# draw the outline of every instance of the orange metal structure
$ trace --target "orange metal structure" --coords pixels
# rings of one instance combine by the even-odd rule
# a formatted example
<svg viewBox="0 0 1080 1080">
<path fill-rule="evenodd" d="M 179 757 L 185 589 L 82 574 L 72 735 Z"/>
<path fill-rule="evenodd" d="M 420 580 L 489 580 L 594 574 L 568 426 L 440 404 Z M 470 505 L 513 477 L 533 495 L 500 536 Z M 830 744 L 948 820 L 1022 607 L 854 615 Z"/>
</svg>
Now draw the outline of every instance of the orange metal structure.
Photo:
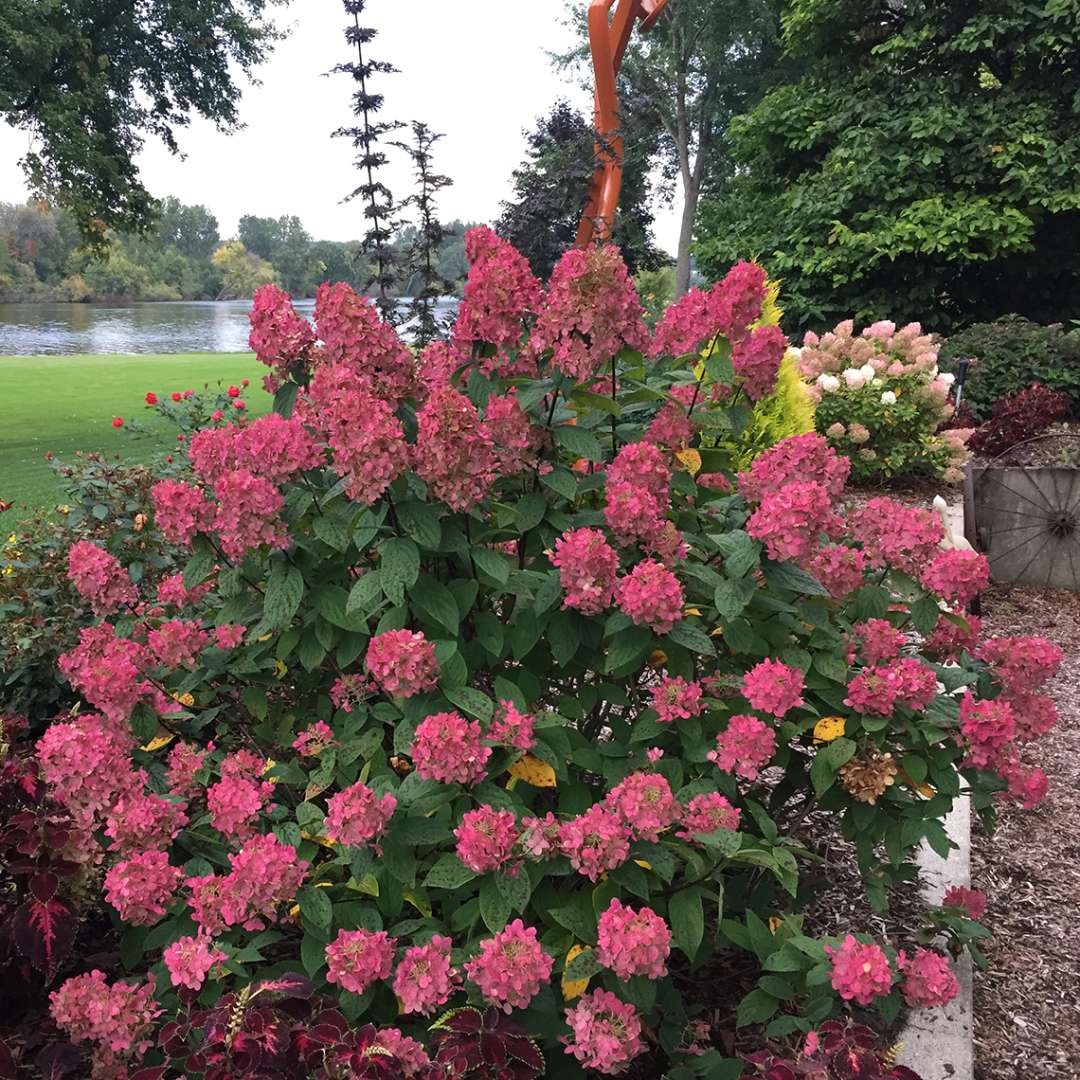
<svg viewBox="0 0 1080 1080">
<path fill-rule="evenodd" d="M 623 57 L 636 23 L 640 18 L 642 31 L 647 33 L 659 16 L 669 0 L 618 0 L 613 18 L 608 13 L 617 0 L 590 0 L 588 28 L 595 75 L 595 116 L 597 164 L 577 236 L 577 245 L 583 247 L 595 240 L 609 240 L 621 187 L 624 143 L 620 131 L 620 114 L 616 83 Z"/>
</svg>

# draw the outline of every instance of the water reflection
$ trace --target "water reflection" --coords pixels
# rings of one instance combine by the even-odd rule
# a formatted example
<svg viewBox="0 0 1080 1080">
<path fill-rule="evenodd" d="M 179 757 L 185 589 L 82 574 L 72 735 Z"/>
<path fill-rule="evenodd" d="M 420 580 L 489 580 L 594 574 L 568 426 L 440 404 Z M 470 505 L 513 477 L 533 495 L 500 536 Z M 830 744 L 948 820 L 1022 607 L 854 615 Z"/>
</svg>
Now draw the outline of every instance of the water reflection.
<svg viewBox="0 0 1080 1080">
<path fill-rule="evenodd" d="M 205 352 L 247 352 L 248 346 L 250 300 L 229 301 L 152 302 L 118 306 L 62 303 L 38 304 L 0 304 L 0 355 L 83 354 L 167 354 Z M 296 301 L 297 310 L 309 318 L 313 313 L 314 301 Z M 440 303 L 441 315 L 451 315 L 457 302 L 449 299 Z M 408 326 L 404 327 L 403 335 L 408 337 Z"/>
</svg>

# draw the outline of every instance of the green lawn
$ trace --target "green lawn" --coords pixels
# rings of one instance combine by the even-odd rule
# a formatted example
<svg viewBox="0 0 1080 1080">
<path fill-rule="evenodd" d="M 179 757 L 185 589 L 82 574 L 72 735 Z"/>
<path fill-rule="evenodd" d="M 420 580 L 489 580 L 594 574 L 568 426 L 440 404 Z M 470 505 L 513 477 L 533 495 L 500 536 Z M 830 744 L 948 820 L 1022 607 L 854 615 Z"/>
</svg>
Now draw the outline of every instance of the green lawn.
<svg viewBox="0 0 1080 1080">
<path fill-rule="evenodd" d="M 0 356 L 0 500 L 16 503 L 15 516 L 33 506 L 47 506 L 63 501 L 63 492 L 45 457 L 47 450 L 64 459 L 76 451 L 103 451 L 129 461 L 144 460 L 166 445 L 175 445 L 176 428 L 161 421 L 144 403 L 145 393 L 153 389 L 162 399 L 175 390 L 202 390 L 206 383 L 214 394 L 220 381 L 225 387 L 247 377 L 252 383 L 245 391 L 245 401 L 253 413 L 267 411 L 271 402 L 260 386 L 265 369 L 251 354 L 200 354 L 168 355 Z M 111 426 L 115 416 L 138 419 L 149 429 L 141 437 Z"/>
</svg>

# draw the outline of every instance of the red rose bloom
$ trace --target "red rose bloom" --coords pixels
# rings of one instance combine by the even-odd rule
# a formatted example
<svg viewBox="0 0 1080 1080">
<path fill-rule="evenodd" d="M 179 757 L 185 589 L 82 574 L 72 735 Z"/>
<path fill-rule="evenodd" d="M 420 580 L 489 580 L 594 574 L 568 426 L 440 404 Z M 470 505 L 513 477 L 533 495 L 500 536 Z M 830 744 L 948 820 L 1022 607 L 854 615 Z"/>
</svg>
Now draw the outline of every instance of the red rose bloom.
<svg viewBox="0 0 1080 1080">
<path fill-rule="evenodd" d="M 120 417 L 115 417 L 112 422 L 112 426 L 115 428 L 121 428 L 124 424 L 124 420 Z"/>
<path fill-rule="evenodd" d="M 239 397 L 240 392 L 240 388 L 234 385 L 230 385 L 227 392 L 229 397 L 235 398 Z"/>
<path fill-rule="evenodd" d="M 172 392 L 171 399 L 175 402 L 181 401 L 182 395 L 178 392 Z"/>
<path fill-rule="evenodd" d="M 158 400 L 155 392 L 151 391 L 145 395 L 145 401 L 147 405 L 152 406 L 156 404 Z"/>
</svg>

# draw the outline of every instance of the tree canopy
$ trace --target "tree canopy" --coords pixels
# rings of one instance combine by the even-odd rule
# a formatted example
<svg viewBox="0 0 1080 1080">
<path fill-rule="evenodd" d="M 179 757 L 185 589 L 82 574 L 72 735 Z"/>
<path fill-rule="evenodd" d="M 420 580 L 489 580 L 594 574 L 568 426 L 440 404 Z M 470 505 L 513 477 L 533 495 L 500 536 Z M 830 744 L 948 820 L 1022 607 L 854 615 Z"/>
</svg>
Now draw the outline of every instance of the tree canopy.
<svg viewBox="0 0 1080 1080">
<path fill-rule="evenodd" d="M 0 116 L 15 127 L 29 131 L 38 141 L 21 162 L 36 193 L 71 210 L 85 239 L 101 244 L 107 227 L 128 232 L 145 230 L 154 219 L 155 201 L 140 180 L 134 158 L 148 135 L 159 137 L 174 153 L 179 149 L 174 132 L 196 113 L 227 129 L 236 127 L 240 92 L 237 75 L 248 75 L 266 57 L 277 35 L 267 10 L 288 0 L 161 0 L 139 4 L 118 0 L 6 0 L 0 7 Z"/>
<path fill-rule="evenodd" d="M 788 317 L 798 325 L 820 327 L 850 315 L 921 320 L 936 331 L 1014 310 L 1045 322 L 1080 309 L 1080 0 L 1053 0 L 1032 4 L 962 0 L 792 0 L 784 17 L 785 46 L 807 64 L 804 77 L 773 90 L 757 108 L 731 125 L 737 172 L 727 192 L 702 208 L 697 249 L 704 270 L 718 274 L 739 257 L 757 256 L 783 282 Z"/>
</svg>

